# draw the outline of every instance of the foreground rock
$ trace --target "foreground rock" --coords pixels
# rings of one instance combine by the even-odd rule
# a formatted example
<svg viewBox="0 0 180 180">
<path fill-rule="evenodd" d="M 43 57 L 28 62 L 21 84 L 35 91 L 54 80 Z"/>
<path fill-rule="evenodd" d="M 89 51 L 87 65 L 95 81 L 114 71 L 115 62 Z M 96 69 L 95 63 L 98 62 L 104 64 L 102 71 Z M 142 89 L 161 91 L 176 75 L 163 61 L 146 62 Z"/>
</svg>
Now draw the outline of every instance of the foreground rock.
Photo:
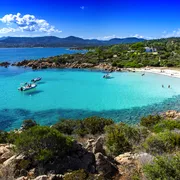
<svg viewBox="0 0 180 180">
<path fill-rule="evenodd" d="M 119 174 L 121 174 L 121 179 L 132 179 L 133 174 L 134 175 L 137 175 L 141 177 L 141 179 L 143 179 L 145 180 L 144 174 L 142 172 L 142 167 L 146 164 L 148 164 L 152 162 L 154 158 L 153 156 L 147 153 L 142 152 L 138 153 L 134 153 L 129 152 L 122 154 L 116 157 L 115 159 L 118 164 L 117 167 L 118 165 Z"/>
<path fill-rule="evenodd" d="M 0 164 L 3 163 L 13 156 L 13 151 L 12 153 L 13 145 L 1 144 L 0 145 Z"/>
<path fill-rule="evenodd" d="M 96 153 L 95 158 L 96 156 L 96 169 L 98 172 L 98 173 L 102 175 L 106 178 L 110 178 L 115 175 L 118 171 L 116 166 L 111 162 L 108 159 L 108 158 L 101 153 Z"/>
</svg>

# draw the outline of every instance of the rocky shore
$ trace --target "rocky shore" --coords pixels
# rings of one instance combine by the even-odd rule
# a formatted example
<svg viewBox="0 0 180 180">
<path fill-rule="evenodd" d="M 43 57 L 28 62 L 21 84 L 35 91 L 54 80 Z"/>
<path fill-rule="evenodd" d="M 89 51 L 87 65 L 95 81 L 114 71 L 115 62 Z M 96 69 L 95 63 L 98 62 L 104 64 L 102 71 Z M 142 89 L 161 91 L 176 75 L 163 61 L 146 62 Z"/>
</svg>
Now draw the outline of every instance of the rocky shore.
<svg viewBox="0 0 180 180">
<path fill-rule="evenodd" d="M 129 69 L 120 68 L 116 67 L 114 67 L 109 63 L 91 64 L 93 63 L 79 63 L 78 61 L 66 63 L 61 63 L 48 61 L 38 60 L 23 60 L 23 61 L 10 64 L 9 62 L 4 62 L 0 63 L 0 66 L 5 67 L 11 66 L 24 67 L 29 67 L 35 70 L 38 69 L 55 68 L 66 68 L 83 69 L 94 69 L 103 70 L 111 72 L 116 71 L 133 71 Z"/>
</svg>

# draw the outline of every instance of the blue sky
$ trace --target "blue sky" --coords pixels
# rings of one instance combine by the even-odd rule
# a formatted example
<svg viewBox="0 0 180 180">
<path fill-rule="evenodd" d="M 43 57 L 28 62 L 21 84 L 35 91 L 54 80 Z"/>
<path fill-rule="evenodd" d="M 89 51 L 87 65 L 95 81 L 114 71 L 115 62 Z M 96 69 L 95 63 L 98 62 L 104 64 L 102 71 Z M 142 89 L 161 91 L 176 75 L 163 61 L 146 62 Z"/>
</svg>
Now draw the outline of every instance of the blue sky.
<svg viewBox="0 0 180 180">
<path fill-rule="evenodd" d="M 109 39 L 115 37 L 129 37 L 131 36 L 149 38 L 156 38 L 176 36 L 180 36 L 180 2 L 177 0 L 152 0 L 148 1 L 142 0 L 138 0 L 134 1 L 130 0 L 83 0 L 76 0 L 72 1 L 68 0 L 31 0 L 27 1 L 21 0 L 9 0 L 0 2 L 0 36 L 35 36 L 54 35 L 60 37 L 66 37 L 71 35 L 86 38 Z"/>
</svg>

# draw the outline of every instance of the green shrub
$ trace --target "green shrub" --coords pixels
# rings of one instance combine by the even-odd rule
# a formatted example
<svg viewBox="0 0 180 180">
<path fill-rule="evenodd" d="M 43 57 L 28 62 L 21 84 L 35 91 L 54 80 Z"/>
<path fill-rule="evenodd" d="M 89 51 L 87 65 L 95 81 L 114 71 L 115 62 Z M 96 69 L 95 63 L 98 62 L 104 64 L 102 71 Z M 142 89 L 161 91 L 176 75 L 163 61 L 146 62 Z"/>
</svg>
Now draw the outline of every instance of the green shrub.
<svg viewBox="0 0 180 180">
<path fill-rule="evenodd" d="M 26 130 L 33 127 L 39 125 L 35 122 L 37 121 L 31 120 L 24 120 L 21 127 L 22 127 L 23 130 Z"/>
<path fill-rule="evenodd" d="M 2 131 L 0 131 L 0 143 L 9 143 L 13 144 L 19 135 L 19 134 L 13 131 L 8 132 Z"/>
<path fill-rule="evenodd" d="M 133 144 L 138 142 L 139 140 L 140 142 L 140 135 L 138 130 L 134 127 L 129 126 L 125 124 L 121 123 L 121 124 L 109 126 L 106 127 L 106 145 L 108 149 L 108 150 L 111 154 L 115 155 L 115 156 L 120 154 L 131 150 L 133 146 Z"/>
<path fill-rule="evenodd" d="M 78 135 L 83 136 L 87 134 L 100 134 L 104 133 L 104 127 L 110 125 L 114 123 L 113 120 L 109 119 L 102 118 L 98 117 L 91 117 L 81 120 L 62 120 L 55 124 L 53 127 L 59 131 L 65 134 L 69 134 L 69 135 L 73 134 L 77 134 Z"/>
<path fill-rule="evenodd" d="M 180 156 L 178 153 L 178 155 L 167 157 L 169 156 L 159 157 L 156 159 L 155 159 L 153 164 L 149 164 L 144 166 L 143 170 L 148 180 L 179 180 L 180 178 Z"/>
<path fill-rule="evenodd" d="M 166 132 L 159 133 L 151 136 L 147 138 L 144 144 L 144 146 L 148 153 L 149 152 L 155 154 L 159 154 L 171 152 L 177 149 L 175 148 L 180 146 L 180 134 L 173 133 L 169 131 L 164 131 Z"/>
<path fill-rule="evenodd" d="M 68 120 L 62 119 L 64 120 L 61 120 L 54 125 L 53 127 L 62 133 L 70 135 L 74 133 L 75 129 L 77 129 L 79 126 L 79 120 Z"/>
<path fill-rule="evenodd" d="M 56 130 L 52 128 L 40 126 L 37 126 L 33 127 L 28 130 L 22 132 L 16 140 L 15 143 L 18 152 L 23 153 L 27 155 L 33 156 L 36 160 L 44 162 L 56 157 L 56 156 L 60 157 L 66 155 L 70 150 L 72 145 L 72 141 L 73 140 L 68 137 L 66 137 Z"/>
<path fill-rule="evenodd" d="M 83 121 L 84 127 L 90 135 L 91 134 L 100 134 L 104 133 L 104 129 L 106 125 L 107 126 L 115 123 L 114 122 L 112 119 L 108 119 L 94 116 L 94 117 L 85 118 Z"/>
<path fill-rule="evenodd" d="M 124 64 L 120 62 L 116 65 L 120 68 L 124 68 Z"/>
<path fill-rule="evenodd" d="M 140 123 L 140 125 L 144 126 L 148 128 L 152 128 L 155 124 L 159 123 L 162 119 L 159 115 L 150 115 L 146 117 L 142 117 Z"/>
<path fill-rule="evenodd" d="M 164 120 L 160 122 L 153 127 L 153 131 L 157 133 L 167 130 L 169 130 L 180 129 L 180 122 L 176 120 Z"/>
<path fill-rule="evenodd" d="M 12 131 L 10 131 L 9 133 L 8 131 L 7 142 L 13 144 L 14 144 L 16 140 L 19 136 L 20 134 L 16 132 Z"/>
<path fill-rule="evenodd" d="M 117 62 L 115 60 L 112 64 L 112 66 L 116 67 L 117 66 Z"/>
<path fill-rule="evenodd" d="M 65 180 L 104 180 L 104 178 L 100 176 L 97 177 L 94 175 L 86 172 L 86 171 L 82 169 L 80 170 L 74 171 L 70 173 L 65 174 L 64 179 Z"/>
<path fill-rule="evenodd" d="M 4 131 L 0 131 L 0 143 L 7 143 L 7 141 L 8 133 Z"/>
</svg>

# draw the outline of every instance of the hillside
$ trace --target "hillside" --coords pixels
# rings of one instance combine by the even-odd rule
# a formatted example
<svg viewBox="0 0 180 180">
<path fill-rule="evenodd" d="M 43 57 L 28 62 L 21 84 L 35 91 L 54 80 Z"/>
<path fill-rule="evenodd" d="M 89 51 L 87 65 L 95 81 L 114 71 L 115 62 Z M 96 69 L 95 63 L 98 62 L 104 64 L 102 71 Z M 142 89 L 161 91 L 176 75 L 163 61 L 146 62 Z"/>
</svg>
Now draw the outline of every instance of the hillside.
<svg viewBox="0 0 180 180">
<path fill-rule="evenodd" d="M 127 38 L 119 39 L 121 38 L 116 38 L 106 41 L 99 40 L 95 39 L 89 40 L 91 39 L 83 39 L 78 37 L 70 36 L 65 38 L 61 38 L 53 36 L 46 36 L 42 37 L 6 37 L 0 38 L 0 47 L 78 47 L 96 46 L 109 45 L 119 44 L 132 43 L 141 42 L 145 40 L 143 39 L 133 37 L 131 38 Z"/>
</svg>

